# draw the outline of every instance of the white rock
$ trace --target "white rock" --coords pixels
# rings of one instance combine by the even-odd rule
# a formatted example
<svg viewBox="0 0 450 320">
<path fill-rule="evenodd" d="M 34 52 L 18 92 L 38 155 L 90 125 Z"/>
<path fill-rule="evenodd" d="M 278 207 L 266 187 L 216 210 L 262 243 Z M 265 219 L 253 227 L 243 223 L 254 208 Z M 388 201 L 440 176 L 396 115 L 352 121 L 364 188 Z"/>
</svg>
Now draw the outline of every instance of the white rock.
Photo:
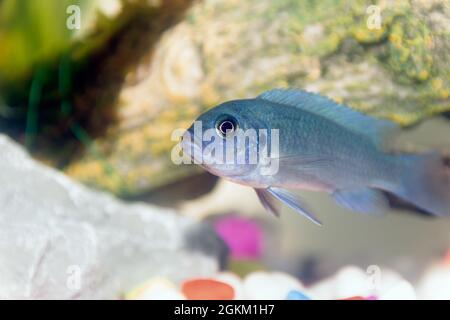
<svg viewBox="0 0 450 320">
<path fill-rule="evenodd" d="M 380 294 L 379 300 L 416 300 L 417 298 L 415 291 L 415 290 L 412 285 L 408 282 L 404 280 L 402 280 L 394 285 L 389 289 Z"/>
<path fill-rule="evenodd" d="M 192 245 L 185 241 L 187 234 L 198 226 L 190 220 L 176 215 L 173 211 L 142 204 L 126 204 L 105 193 L 92 190 L 70 179 L 59 172 L 34 161 L 18 146 L 5 136 L 0 135 L 0 298 L 62 299 L 75 298 L 117 298 L 136 284 L 144 281 L 150 277 L 160 275 L 168 277 L 173 281 L 180 281 L 186 277 L 209 276 L 217 270 L 217 259 L 186 249 Z M 200 228 L 208 241 L 217 239 L 211 231 Z M 213 251 L 222 243 L 218 240 L 210 245 Z M 202 239 L 201 235 L 193 238 Z"/>
<path fill-rule="evenodd" d="M 418 287 L 418 295 L 420 299 L 431 299 L 450 300 L 450 264 L 438 264 L 431 267 L 427 270 L 422 278 L 419 282 Z"/>
<path fill-rule="evenodd" d="M 354 266 L 347 266 L 338 271 L 335 275 L 316 284 L 310 288 L 310 291 L 316 299 L 343 299 L 357 296 L 366 297 L 374 296 L 380 299 L 416 299 L 415 289 L 398 274 L 390 270 L 373 265 L 364 270 Z"/>
<path fill-rule="evenodd" d="M 361 269 L 354 266 L 348 266 L 343 268 L 333 276 L 318 283 L 311 288 L 312 294 L 319 299 L 339 299 L 357 296 L 365 296 L 369 295 L 368 275 Z"/>
<path fill-rule="evenodd" d="M 245 299 L 278 300 L 286 299 L 288 293 L 292 290 L 304 291 L 302 284 L 295 278 L 287 274 L 279 272 L 253 272 L 245 277 L 244 281 Z"/>
<path fill-rule="evenodd" d="M 127 294 L 126 299 L 133 300 L 184 300 L 186 299 L 179 289 L 176 285 L 165 278 L 159 277 L 155 277 L 150 279 L 143 284 L 133 290 Z"/>
</svg>

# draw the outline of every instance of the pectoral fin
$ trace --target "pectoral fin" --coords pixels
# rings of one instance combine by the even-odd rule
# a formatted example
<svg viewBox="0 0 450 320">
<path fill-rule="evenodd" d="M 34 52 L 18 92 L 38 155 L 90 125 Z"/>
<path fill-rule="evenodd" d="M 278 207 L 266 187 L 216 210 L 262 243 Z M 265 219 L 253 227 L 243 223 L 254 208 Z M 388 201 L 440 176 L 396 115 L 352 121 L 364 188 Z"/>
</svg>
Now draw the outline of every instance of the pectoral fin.
<svg viewBox="0 0 450 320">
<path fill-rule="evenodd" d="M 279 208 L 277 204 L 276 201 L 267 190 L 268 189 L 256 189 L 257 188 L 254 189 L 261 203 L 265 209 L 277 217 L 280 217 Z"/>
<path fill-rule="evenodd" d="M 388 207 L 388 202 L 386 198 L 382 192 L 378 190 L 369 188 L 361 188 L 363 189 L 349 190 L 337 190 L 333 192 L 333 196 L 337 203 L 343 207 L 355 211 L 369 214 L 378 215 L 382 215 Z"/>
<path fill-rule="evenodd" d="M 288 206 L 316 224 L 321 225 L 323 224 L 310 212 L 304 207 L 294 195 L 287 191 L 283 189 L 272 187 L 265 189 L 255 189 L 258 196 L 264 207 L 269 211 L 273 213 L 277 216 L 279 215 L 279 211 L 274 201 L 274 198 L 282 202 Z"/>
</svg>

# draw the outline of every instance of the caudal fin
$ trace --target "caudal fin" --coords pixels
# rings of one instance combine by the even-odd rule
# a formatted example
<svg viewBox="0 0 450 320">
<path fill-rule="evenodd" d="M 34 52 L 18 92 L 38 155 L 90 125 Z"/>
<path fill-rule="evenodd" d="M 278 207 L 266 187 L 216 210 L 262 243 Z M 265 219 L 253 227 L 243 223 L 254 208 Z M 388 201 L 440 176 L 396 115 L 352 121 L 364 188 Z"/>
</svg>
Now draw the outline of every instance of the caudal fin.
<svg viewBox="0 0 450 320">
<path fill-rule="evenodd" d="M 432 214 L 439 216 L 450 216 L 450 169 L 444 163 L 439 155 L 435 154 L 429 155 L 408 155 L 402 156 L 402 161 L 403 165 L 402 176 L 401 189 L 398 195 L 407 201 Z"/>
</svg>

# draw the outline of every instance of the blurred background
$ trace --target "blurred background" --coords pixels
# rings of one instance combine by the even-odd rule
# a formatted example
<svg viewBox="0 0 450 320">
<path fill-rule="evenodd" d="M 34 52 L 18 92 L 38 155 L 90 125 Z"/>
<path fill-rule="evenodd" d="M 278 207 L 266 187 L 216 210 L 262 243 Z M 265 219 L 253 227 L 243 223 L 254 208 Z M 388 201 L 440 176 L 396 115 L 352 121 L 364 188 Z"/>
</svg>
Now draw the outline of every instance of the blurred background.
<svg viewBox="0 0 450 320">
<path fill-rule="evenodd" d="M 229 284 L 235 293 L 224 297 L 271 297 L 277 282 L 285 285 L 275 298 L 286 298 L 293 289 L 295 297 L 340 298 L 384 296 L 366 288 L 368 266 L 374 266 L 400 289 L 391 297 L 450 298 L 450 260 L 446 254 L 450 248 L 450 220 L 432 218 L 397 207 L 383 217 L 372 217 L 346 212 L 322 194 L 301 193 L 312 209 L 319 214 L 325 226 L 317 227 L 285 207 L 279 220 L 264 212 L 252 190 L 217 179 L 193 165 L 173 165 L 170 156 L 175 143 L 170 136 L 175 129 L 187 128 L 200 113 L 226 100 L 252 97 L 274 87 L 296 87 L 326 95 L 369 115 L 394 121 L 404 128 L 395 143 L 403 151 L 435 150 L 450 155 L 450 2 L 445 0 L 386 1 L 234 0 L 22 0 L 0 0 L 0 153 L 2 193 L 0 197 L 0 298 L 119 298 L 138 285 L 131 298 L 190 298 L 193 292 L 223 290 L 216 282 Z M 216 284 L 195 282 L 186 284 L 187 279 L 214 279 Z M 283 281 L 270 278 L 276 270 Z"/>
</svg>

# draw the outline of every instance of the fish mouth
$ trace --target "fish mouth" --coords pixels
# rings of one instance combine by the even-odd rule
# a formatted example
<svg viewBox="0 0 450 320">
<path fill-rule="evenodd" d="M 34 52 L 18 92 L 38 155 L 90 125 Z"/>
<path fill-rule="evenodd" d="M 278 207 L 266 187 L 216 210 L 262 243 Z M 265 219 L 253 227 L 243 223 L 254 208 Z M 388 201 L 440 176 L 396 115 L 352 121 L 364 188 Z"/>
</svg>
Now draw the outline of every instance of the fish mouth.
<svg viewBox="0 0 450 320">
<path fill-rule="evenodd" d="M 189 156 L 192 163 L 198 165 L 210 173 L 217 176 L 220 176 L 220 173 L 213 168 L 205 164 L 204 160 L 204 156 L 202 154 L 202 148 L 196 143 L 191 141 L 187 142 L 182 141 L 182 148 L 184 153 Z"/>
<path fill-rule="evenodd" d="M 213 160 L 215 159 L 209 159 L 213 156 L 209 153 L 204 155 L 203 148 L 203 142 L 201 137 L 195 135 L 191 132 L 188 129 L 182 137 L 181 146 L 184 155 L 189 157 L 191 161 L 191 164 L 195 164 L 198 165 L 210 173 L 217 176 L 223 177 L 225 176 L 231 178 L 236 177 L 240 177 L 243 173 L 239 171 L 234 173 L 227 171 L 226 173 L 221 170 L 220 167 L 221 164 L 216 164 Z M 202 143 L 201 147 L 198 142 Z"/>
<path fill-rule="evenodd" d="M 205 170 L 214 175 L 218 176 L 222 176 L 220 171 L 213 167 L 215 166 L 207 165 L 204 158 L 208 156 L 203 154 L 203 148 L 197 143 L 196 143 L 194 135 L 191 134 L 188 139 L 182 138 L 181 145 L 184 153 L 189 156 L 193 164 L 199 165 L 201 167 Z M 197 140 L 200 141 L 202 140 Z"/>
</svg>

